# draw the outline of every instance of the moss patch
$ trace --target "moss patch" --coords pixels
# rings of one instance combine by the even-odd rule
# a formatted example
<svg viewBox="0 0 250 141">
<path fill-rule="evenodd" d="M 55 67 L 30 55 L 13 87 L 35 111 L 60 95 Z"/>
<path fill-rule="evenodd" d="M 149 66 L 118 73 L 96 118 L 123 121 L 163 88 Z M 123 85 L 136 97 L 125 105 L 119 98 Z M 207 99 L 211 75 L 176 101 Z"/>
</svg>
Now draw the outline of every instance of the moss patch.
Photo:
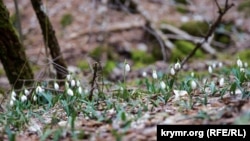
<svg viewBox="0 0 250 141">
<path fill-rule="evenodd" d="M 188 4 L 187 0 L 174 0 L 176 3 L 181 4 L 188 5 Z"/>
<path fill-rule="evenodd" d="M 250 16 L 249 12 L 250 14 L 250 1 L 246 1 L 242 2 L 242 3 L 238 5 L 237 10 L 241 12 L 244 12 L 246 17 L 249 17 Z"/>
<path fill-rule="evenodd" d="M 108 62 L 106 62 L 104 67 L 103 68 L 104 75 L 109 75 L 113 70 L 116 66 L 116 63 L 114 61 L 108 60 L 106 61 Z"/>
<path fill-rule="evenodd" d="M 171 57 L 170 60 L 172 62 L 176 62 L 177 60 L 181 60 L 189 54 L 195 47 L 196 46 L 192 43 L 187 41 L 181 40 L 173 42 L 175 43 L 175 47 L 172 51 Z M 194 56 L 194 58 L 204 58 L 205 56 L 205 55 L 201 50 L 197 50 Z"/>
<path fill-rule="evenodd" d="M 209 30 L 209 26 L 208 23 L 200 21 L 191 21 L 187 22 L 181 25 L 180 29 L 181 29 L 194 36 L 204 36 L 207 32 Z"/>
<path fill-rule="evenodd" d="M 138 50 L 133 50 L 132 53 L 132 60 L 135 62 L 140 62 L 145 64 L 149 64 L 154 62 L 155 60 L 152 54 L 144 51 Z"/>
<path fill-rule="evenodd" d="M 186 6 L 182 5 L 178 5 L 177 4 L 176 9 L 179 13 L 185 14 L 190 12 Z"/>
<path fill-rule="evenodd" d="M 64 28 L 65 28 L 71 24 L 72 24 L 73 20 L 74 20 L 72 15 L 69 13 L 67 13 L 63 15 L 60 21 L 61 26 Z"/>
<path fill-rule="evenodd" d="M 236 53 L 235 58 L 239 58 L 238 57 L 243 61 L 245 62 L 246 61 L 249 65 L 250 63 L 249 57 L 250 55 L 250 50 L 241 50 L 243 51 L 238 51 L 240 52 Z"/>
<path fill-rule="evenodd" d="M 81 71 L 82 69 L 82 71 L 88 69 L 89 69 L 89 65 L 87 61 L 85 60 L 81 60 L 77 62 L 78 69 L 79 67 Z"/>
</svg>

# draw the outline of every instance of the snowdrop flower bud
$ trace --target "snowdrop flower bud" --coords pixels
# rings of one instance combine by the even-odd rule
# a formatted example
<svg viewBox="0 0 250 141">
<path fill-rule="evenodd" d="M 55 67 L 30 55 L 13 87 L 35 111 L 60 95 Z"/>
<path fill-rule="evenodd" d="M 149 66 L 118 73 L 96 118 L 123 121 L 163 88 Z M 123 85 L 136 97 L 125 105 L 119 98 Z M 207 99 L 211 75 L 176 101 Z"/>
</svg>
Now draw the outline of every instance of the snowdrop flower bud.
<svg viewBox="0 0 250 141">
<path fill-rule="evenodd" d="M 170 74 L 174 76 L 175 75 L 175 71 L 173 67 L 171 67 L 170 72 Z"/>
<path fill-rule="evenodd" d="M 15 97 L 16 95 L 15 91 L 12 91 L 11 94 L 11 96 Z"/>
<path fill-rule="evenodd" d="M 36 91 L 35 89 L 36 93 L 40 93 L 44 91 L 43 90 L 40 86 L 37 86 Z"/>
<path fill-rule="evenodd" d="M 54 82 L 54 88 L 55 90 L 59 90 L 59 86 L 58 83 Z"/>
<path fill-rule="evenodd" d="M 224 78 L 222 77 L 219 81 L 219 86 L 222 87 L 224 86 Z"/>
<path fill-rule="evenodd" d="M 22 95 L 21 98 L 22 103 L 23 102 L 27 100 L 27 99 L 26 95 Z"/>
<path fill-rule="evenodd" d="M 174 65 L 174 69 L 179 70 L 181 67 L 180 63 L 178 62 Z"/>
<path fill-rule="evenodd" d="M 29 90 L 25 89 L 24 88 L 24 93 L 27 97 L 29 94 Z"/>
<path fill-rule="evenodd" d="M 128 72 L 130 71 L 130 66 L 127 62 L 125 66 L 125 71 Z"/>
<path fill-rule="evenodd" d="M 243 68 L 243 64 L 241 60 L 239 59 L 237 59 L 237 66 L 241 68 L 242 66 Z"/>
<path fill-rule="evenodd" d="M 65 82 L 65 87 L 66 89 L 70 87 L 69 86 L 68 82 Z"/>
<path fill-rule="evenodd" d="M 223 63 L 221 62 L 219 62 L 218 67 L 220 67 L 220 69 L 223 65 Z"/>
<path fill-rule="evenodd" d="M 76 83 L 75 80 L 71 80 L 70 84 L 72 88 L 73 87 L 77 84 Z"/>
<path fill-rule="evenodd" d="M 76 82 L 76 86 L 79 87 L 80 85 L 80 81 L 78 79 Z"/>
<path fill-rule="evenodd" d="M 166 88 L 166 85 L 164 81 L 161 81 L 160 84 L 161 88 L 164 89 Z"/>
<path fill-rule="evenodd" d="M 37 96 L 35 94 L 33 97 L 33 101 L 36 101 L 37 100 Z"/>
<path fill-rule="evenodd" d="M 69 88 L 67 89 L 67 93 L 69 96 L 73 96 L 74 95 L 73 91 Z"/>
<path fill-rule="evenodd" d="M 191 77 L 194 77 L 194 72 L 191 72 Z"/>
<path fill-rule="evenodd" d="M 191 82 L 191 87 L 193 90 L 196 89 L 197 85 L 195 81 L 193 79 Z"/>
<path fill-rule="evenodd" d="M 153 70 L 152 77 L 155 79 L 159 78 L 158 77 L 156 71 L 157 70 Z"/>
<path fill-rule="evenodd" d="M 10 103 L 9 103 L 11 107 L 14 105 L 14 101 L 12 100 L 10 100 Z"/>
<path fill-rule="evenodd" d="M 246 61 L 244 64 L 245 69 L 246 68 L 248 67 L 248 63 Z"/>
<path fill-rule="evenodd" d="M 11 96 L 11 100 L 13 101 L 17 101 L 16 100 L 15 96 Z"/>
<path fill-rule="evenodd" d="M 211 73 L 213 72 L 213 70 L 211 66 L 208 67 L 208 72 Z"/>
<path fill-rule="evenodd" d="M 143 71 L 142 74 L 143 77 L 146 77 L 147 76 L 147 72 Z"/>
<path fill-rule="evenodd" d="M 71 74 L 68 74 L 66 77 L 66 78 L 69 82 L 71 79 Z"/>
<path fill-rule="evenodd" d="M 78 87 L 77 91 L 79 91 L 77 92 L 81 94 L 82 92 L 82 87 Z"/>
<path fill-rule="evenodd" d="M 212 68 L 216 68 L 216 64 L 215 61 L 212 65 Z"/>
<path fill-rule="evenodd" d="M 243 72 L 244 74 L 245 70 L 244 68 L 240 68 L 240 72 Z"/>
</svg>

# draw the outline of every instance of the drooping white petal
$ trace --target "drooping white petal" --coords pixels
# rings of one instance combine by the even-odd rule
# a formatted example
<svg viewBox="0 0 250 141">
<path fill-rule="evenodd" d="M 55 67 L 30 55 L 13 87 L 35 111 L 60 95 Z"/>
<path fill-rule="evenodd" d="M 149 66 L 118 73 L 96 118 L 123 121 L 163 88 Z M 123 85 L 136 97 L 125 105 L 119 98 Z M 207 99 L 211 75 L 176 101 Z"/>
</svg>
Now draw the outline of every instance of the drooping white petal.
<svg viewBox="0 0 250 141">
<path fill-rule="evenodd" d="M 156 70 L 153 70 L 152 76 L 155 80 L 156 79 L 158 78 Z"/>
<path fill-rule="evenodd" d="M 67 89 L 67 93 L 69 96 L 73 96 L 74 95 L 73 91 L 69 88 Z"/>
<path fill-rule="evenodd" d="M 175 75 L 175 71 L 173 67 L 171 67 L 170 72 L 170 74 L 174 76 Z"/>
<path fill-rule="evenodd" d="M 208 72 L 211 73 L 213 72 L 213 70 L 211 66 L 208 67 Z"/>
<path fill-rule="evenodd" d="M 240 59 L 237 59 L 237 65 L 240 69 L 241 68 L 243 67 L 243 63 L 242 62 Z"/>
<path fill-rule="evenodd" d="M 181 67 L 180 63 L 178 62 L 174 65 L 174 69 L 179 70 Z"/>
<path fill-rule="evenodd" d="M 166 85 L 164 81 L 161 81 L 160 84 L 161 88 L 164 89 L 166 88 Z"/>
<path fill-rule="evenodd" d="M 72 79 L 70 83 L 71 87 L 73 87 L 77 84 L 76 83 L 74 79 L 73 80 Z"/>
<path fill-rule="evenodd" d="M 26 95 L 22 95 L 21 98 L 22 103 L 23 102 L 27 100 L 27 99 Z"/>
<path fill-rule="evenodd" d="M 130 66 L 127 62 L 125 66 L 125 71 L 128 72 L 130 71 Z"/>
<path fill-rule="evenodd" d="M 24 93 L 27 97 L 28 96 L 30 92 L 28 91 L 30 90 L 24 89 Z"/>
<path fill-rule="evenodd" d="M 219 86 L 222 87 L 224 86 L 224 78 L 222 77 L 219 81 Z"/>
<path fill-rule="evenodd" d="M 59 86 L 58 83 L 55 82 L 54 84 L 54 88 L 55 90 L 59 90 Z"/>
<path fill-rule="evenodd" d="M 142 74 L 143 77 L 147 77 L 147 72 L 143 71 Z"/>
<path fill-rule="evenodd" d="M 191 87 L 193 90 L 197 88 L 197 83 L 193 80 L 191 80 Z"/>
</svg>

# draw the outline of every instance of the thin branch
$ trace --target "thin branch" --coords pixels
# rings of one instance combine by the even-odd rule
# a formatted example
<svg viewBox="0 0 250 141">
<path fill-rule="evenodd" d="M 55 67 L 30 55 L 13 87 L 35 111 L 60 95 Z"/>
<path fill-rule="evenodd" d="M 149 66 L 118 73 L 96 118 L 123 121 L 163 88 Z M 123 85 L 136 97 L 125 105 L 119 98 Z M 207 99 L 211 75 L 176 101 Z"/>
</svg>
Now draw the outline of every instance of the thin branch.
<svg viewBox="0 0 250 141">
<path fill-rule="evenodd" d="M 183 67 L 183 66 L 195 53 L 203 44 L 207 42 L 210 37 L 214 32 L 216 28 L 221 22 L 222 18 L 229 9 L 235 5 L 233 3 L 229 5 L 228 4 L 227 0 L 226 0 L 226 4 L 223 9 L 222 11 L 221 7 L 218 4 L 217 0 L 215 0 L 215 2 L 219 10 L 219 15 L 214 23 L 213 23 L 208 32 L 202 41 L 198 42 L 195 47 L 192 51 L 181 63 L 181 67 Z"/>
<path fill-rule="evenodd" d="M 96 61 L 94 64 L 93 70 L 94 69 L 93 77 L 91 83 L 90 81 L 91 85 L 91 88 L 89 96 L 89 100 L 92 100 L 93 94 L 95 87 L 94 86 L 96 83 L 97 74 L 98 70 L 98 64 Z"/>
</svg>

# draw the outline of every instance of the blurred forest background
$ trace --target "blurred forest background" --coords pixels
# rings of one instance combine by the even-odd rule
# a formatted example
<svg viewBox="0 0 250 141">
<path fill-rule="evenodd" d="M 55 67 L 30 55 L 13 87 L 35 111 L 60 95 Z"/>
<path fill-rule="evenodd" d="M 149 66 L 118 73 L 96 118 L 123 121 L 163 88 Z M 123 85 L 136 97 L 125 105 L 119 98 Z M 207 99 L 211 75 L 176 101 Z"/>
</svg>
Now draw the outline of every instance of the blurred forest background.
<svg viewBox="0 0 250 141">
<path fill-rule="evenodd" d="M 117 80 L 121 76 L 122 70 L 119 66 L 126 59 L 131 65 L 133 70 L 138 70 L 131 73 L 131 77 L 139 77 L 141 73 L 140 69 L 148 71 L 148 66 L 153 64 L 156 69 L 167 69 L 169 63 L 181 60 L 194 48 L 194 43 L 200 41 L 216 18 L 218 14 L 218 10 L 216 4 L 212 1 L 207 0 L 203 1 L 195 0 L 146 0 L 142 1 L 138 0 L 129 1 L 117 0 L 68 0 L 63 2 L 54 0 L 52 1 L 44 1 L 45 9 L 49 17 L 55 31 L 64 58 L 70 70 L 76 72 L 80 73 L 86 78 L 91 71 L 90 66 L 93 61 L 99 61 L 102 65 L 106 76 L 111 80 Z M 222 59 L 225 63 L 239 56 L 243 59 L 248 60 L 250 53 L 249 49 L 250 37 L 249 15 L 250 1 L 238 0 L 232 1 L 235 5 L 226 14 L 216 30 L 211 43 L 195 53 L 194 58 L 199 58 L 202 62 L 196 61 L 194 65 L 183 67 L 187 69 L 201 69 L 205 67 L 203 60 L 207 60 Z M 49 57 L 46 54 L 41 30 L 36 16 L 29 0 L 23 0 L 18 2 L 22 33 L 22 38 L 26 53 L 30 62 L 36 78 L 41 77 L 41 73 L 45 73 L 51 68 L 46 65 Z M 13 0 L 3 0 L 10 12 L 11 20 L 17 28 L 17 16 Z M 0 85 L 2 89 L 10 88 L 2 65 L 0 68 Z M 166 42 L 162 44 L 159 38 L 163 39 Z M 224 0 L 218 2 L 224 5 Z"/>
</svg>

